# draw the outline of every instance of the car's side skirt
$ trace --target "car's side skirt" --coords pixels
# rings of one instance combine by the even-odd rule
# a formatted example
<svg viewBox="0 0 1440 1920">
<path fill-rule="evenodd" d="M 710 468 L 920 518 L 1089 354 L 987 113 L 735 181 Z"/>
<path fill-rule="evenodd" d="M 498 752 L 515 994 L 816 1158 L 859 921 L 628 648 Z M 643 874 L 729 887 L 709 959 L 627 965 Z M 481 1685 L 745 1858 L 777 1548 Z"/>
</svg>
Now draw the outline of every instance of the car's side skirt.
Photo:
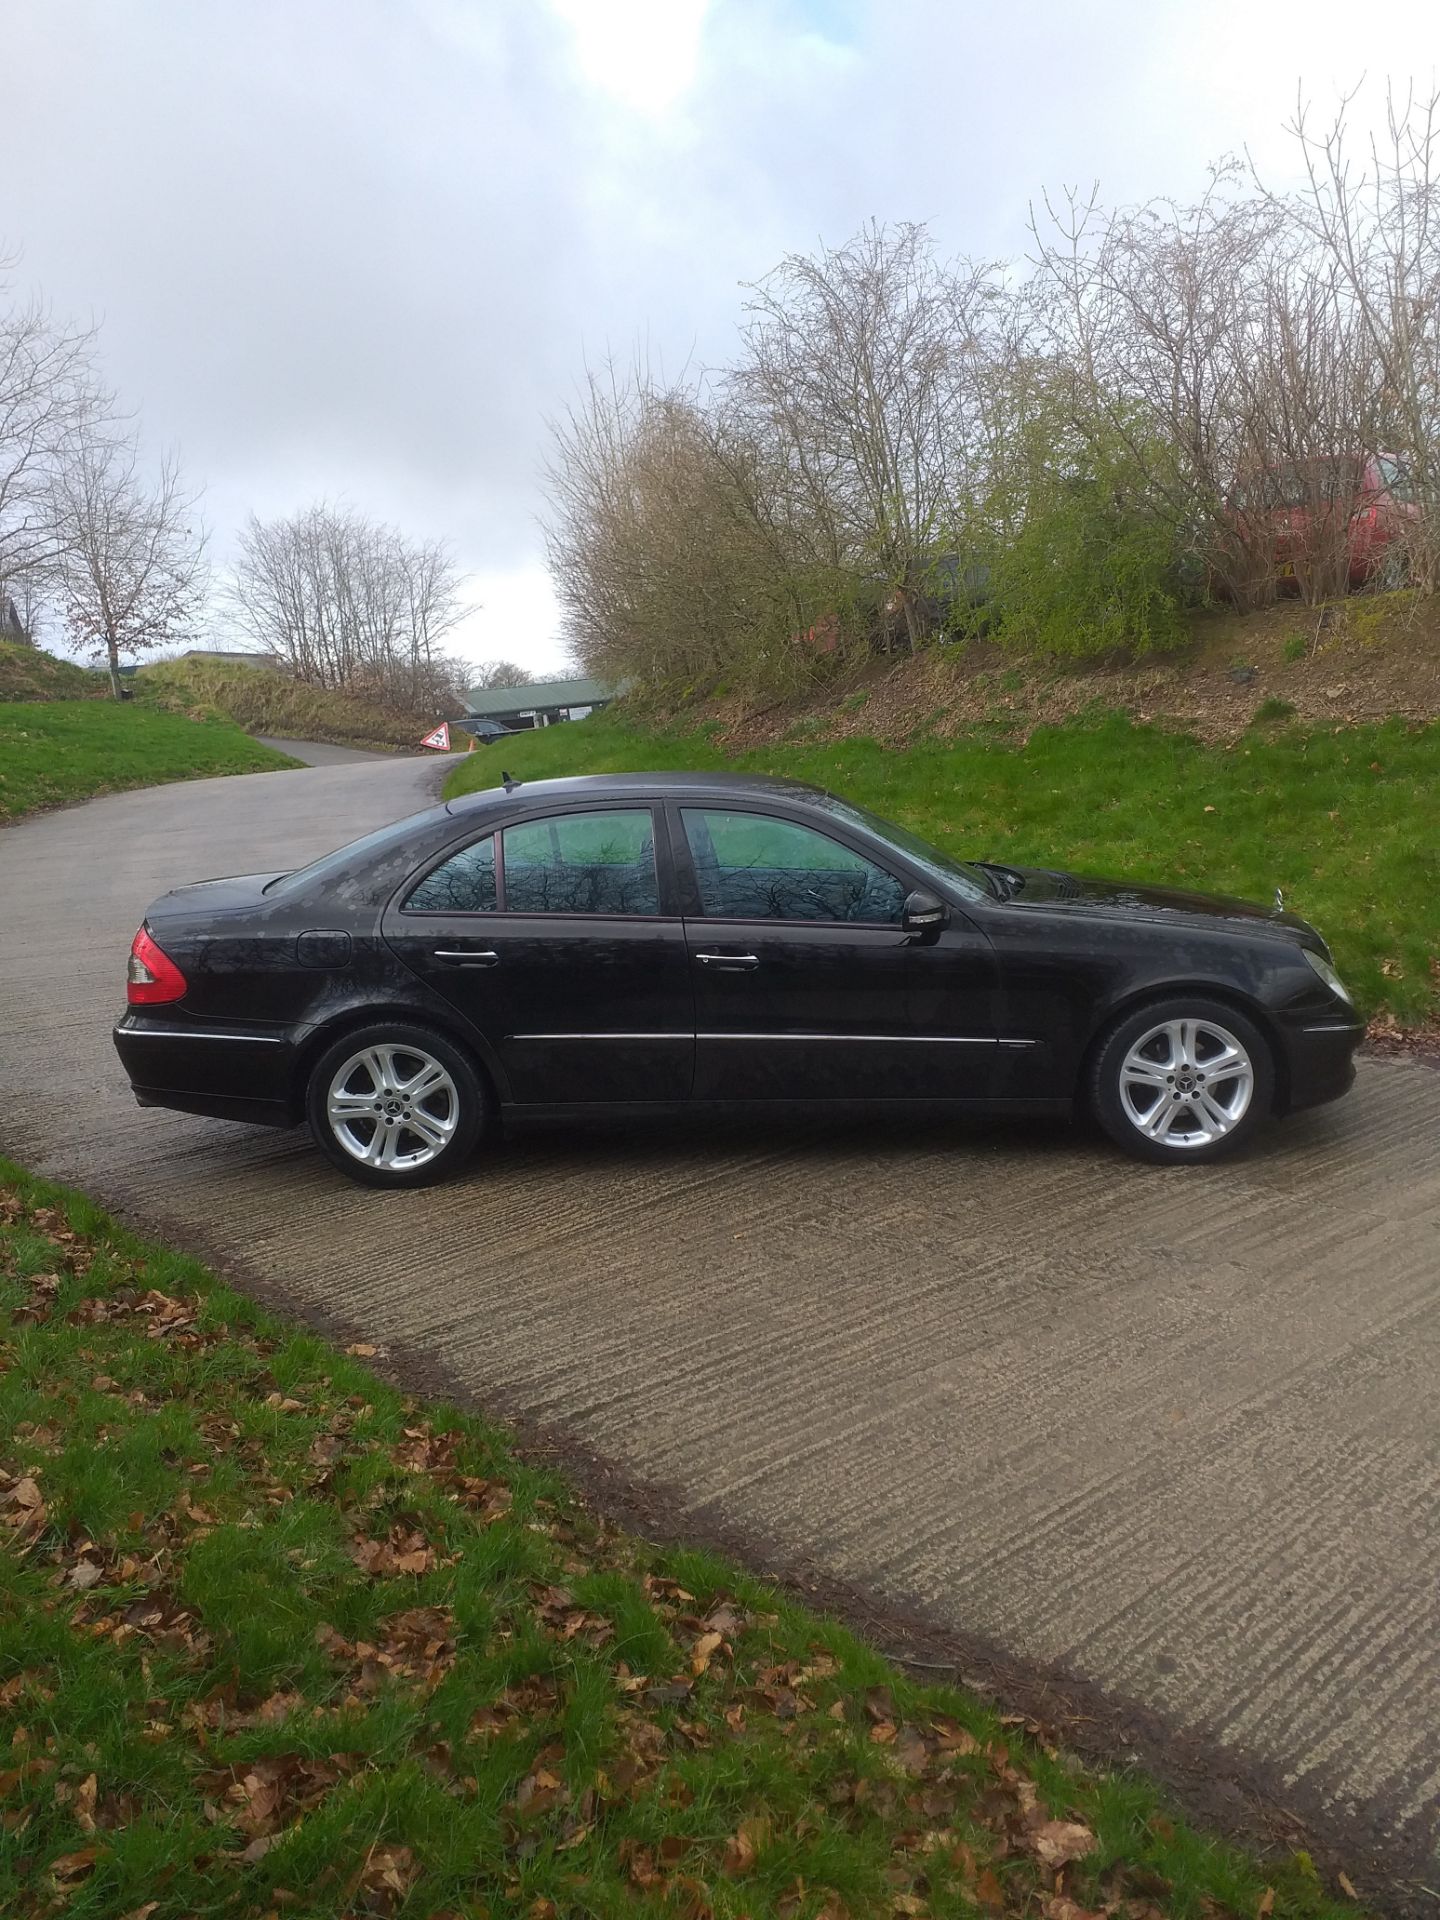
<svg viewBox="0 0 1440 1920">
<path fill-rule="evenodd" d="M 708 1100 L 701 1102 L 584 1102 L 529 1104 L 502 1103 L 501 1111 L 507 1125 L 593 1119 L 615 1121 L 687 1117 L 693 1121 L 711 1115 L 762 1118 L 766 1116 L 806 1115 L 818 1118 L 883 1114 L 895 1118 L 978 1116 L 1013 1117 L 1067 1117 L 1075 1110 L 1070 1098 L 944 1098 L 921 1098 Z"/>
</svg>

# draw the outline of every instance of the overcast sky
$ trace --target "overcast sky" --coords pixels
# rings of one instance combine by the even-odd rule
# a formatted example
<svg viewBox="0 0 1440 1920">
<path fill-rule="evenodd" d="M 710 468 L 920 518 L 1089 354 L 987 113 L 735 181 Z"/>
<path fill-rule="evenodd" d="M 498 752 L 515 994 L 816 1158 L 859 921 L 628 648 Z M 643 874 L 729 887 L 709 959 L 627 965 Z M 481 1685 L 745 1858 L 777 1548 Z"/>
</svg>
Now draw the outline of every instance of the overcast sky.
<svg viewBox="0 0 1440 1920">
<path fill-rule="evenodd" d="M 537 530 L 546 421 L 571 395 L 585 360 L 644 346 L 667 367 L 724 355 L 747 282 L 789 250 L 844 239 L 866 218 L 927 220 L 950 250 L 1010 258 L 1024 252 L 1026 205 L 1042 186 L 1100 180 L 1108 199 L 1194 194 L 1209 160 L 1245 145 L 1274 174 L 1291 168 L 1284 132 L 1298 86 L 1324 111 L 1369 68 L 1366 98 L 1378 110 L 1386 73 L 1432 86 L 1440 66 L 1440 7 L 1432 0 L 1390 0 L 1382 9 L 1318 0 L 735 0 L 0 0 L 0 62 L 5 94 L 0 239 L 23 254 L 15 282 L 42 287 L 59 313 L 99 318 L 108 377 L 136 407 L 151 445 L 174 444 L 205 491 L 218 562 L 247 513 L 282 514 L 323 495 L 451 543 L 481 607 L 460 635 L 462 652 L 554 669 L 565 659 Z"/>
</svg>

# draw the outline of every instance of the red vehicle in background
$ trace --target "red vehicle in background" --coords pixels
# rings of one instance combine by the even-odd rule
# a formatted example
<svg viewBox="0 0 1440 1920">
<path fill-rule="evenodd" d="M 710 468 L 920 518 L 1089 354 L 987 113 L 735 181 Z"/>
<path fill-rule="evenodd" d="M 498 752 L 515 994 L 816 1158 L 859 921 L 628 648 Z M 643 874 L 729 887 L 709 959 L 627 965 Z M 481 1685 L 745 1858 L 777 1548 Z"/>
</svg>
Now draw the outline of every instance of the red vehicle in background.
<svg viewBox="0 0 1440 1920">
<path fill-rule="evenodd" d="M 1411 531 L 1419 521 L 1420 509 L 1409 472 L 1396 454 L 1379 454 L 1321 457 L 1275 464 L 1239 476 L 1226 502 L 1226 515 L 1243 549 L 1258 566 L 1267 552 L 1280 590 L 1299 591 L 1304 584 L 1318 584 L 1336 592 L 1375 580 L 1398 586 L 1406 580 Z"/>
</svg>

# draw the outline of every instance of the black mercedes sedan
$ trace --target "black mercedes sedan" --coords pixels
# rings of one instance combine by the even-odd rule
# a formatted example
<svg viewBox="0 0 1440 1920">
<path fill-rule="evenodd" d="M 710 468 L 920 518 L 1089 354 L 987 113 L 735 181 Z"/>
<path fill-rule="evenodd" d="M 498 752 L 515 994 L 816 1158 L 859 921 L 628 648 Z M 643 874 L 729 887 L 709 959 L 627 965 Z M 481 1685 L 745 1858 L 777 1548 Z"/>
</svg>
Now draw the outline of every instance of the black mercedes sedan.
<svg viewBox="0 0 1440 1920">
<path fill-rule="evenodd" d="M 307 1119 L 321 1148 L 343 1172 L 370 1185 L 415 1186 L 455 1173 L 493 1125 L 530 1118 L 873 1104 L 890 1110 L 939 1105 L 998 1114 L 1091 1112 L 1111 1138 L 1142 1159 L 1186 1164 L 1234 1150 L 1271 1116 L 1328 1101 L 1348 1089 L 1363 1027 L 1320 935 L 1297 915 L 1235 900 L 948 856 L 905 830 L 817 788 L 778 779 L 673 773 L 511 781 L 394 823 L 297 871 L 211 880 L 170 892 L 151 905 L 131 950 L 128 1002 L 114 1039 L 139 1103 L 284 1126 Z"/>
</svg>

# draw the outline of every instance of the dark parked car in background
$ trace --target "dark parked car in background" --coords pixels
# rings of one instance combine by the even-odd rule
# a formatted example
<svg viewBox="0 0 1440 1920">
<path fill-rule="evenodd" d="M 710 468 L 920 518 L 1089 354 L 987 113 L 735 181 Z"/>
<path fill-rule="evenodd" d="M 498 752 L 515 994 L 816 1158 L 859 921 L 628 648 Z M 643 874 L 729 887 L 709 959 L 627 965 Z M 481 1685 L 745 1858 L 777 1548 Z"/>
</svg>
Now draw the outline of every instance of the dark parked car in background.
<svg viewBox="0 0 1440 1920">
<path fill-rule="evenodd" d="M 1350 1086 L 1362 1025 L 1315 929 L 1279 908 L 949 856 L 840 798 L 790 781 L 673 772 L 516 783 L 464 797 L 384 828 L 296 872 L 211 880 L 170 892 L 150 905 L 129 959 L 129 1005 L 114 1038 L 140 1104 L 284 1125 L 307 1118 L 322 1149 L 348 1175 L 378 1185 L 416 1185 L 457 1171 L 490 1125 L 506 1119 L 872 1103 L 890 1111 L 930 1104 L 999 1114 L 1093 1112 L 1110 1136 L 1139 1157 L 1179 1163 L 1207 1160 L 1242 1143 L 1270 1116 L 1330 1100 Z"/>
<path fill-rule="evenodd" d="M 1374 581 L 1399 587 L 1406 578 L 1411 533 L 1420 520 L 1420 508 L 1408 470 L 1399 456 L 1380 454 L 1289 461 L 1241 475 L 1227 500 L 1227 515 L 1242 541 L 1252 553 L 1268 541 L 1279 586 L 1294 590 L 1307 569 L 1328 567 L 1352 588 Z"/>
</svg>

